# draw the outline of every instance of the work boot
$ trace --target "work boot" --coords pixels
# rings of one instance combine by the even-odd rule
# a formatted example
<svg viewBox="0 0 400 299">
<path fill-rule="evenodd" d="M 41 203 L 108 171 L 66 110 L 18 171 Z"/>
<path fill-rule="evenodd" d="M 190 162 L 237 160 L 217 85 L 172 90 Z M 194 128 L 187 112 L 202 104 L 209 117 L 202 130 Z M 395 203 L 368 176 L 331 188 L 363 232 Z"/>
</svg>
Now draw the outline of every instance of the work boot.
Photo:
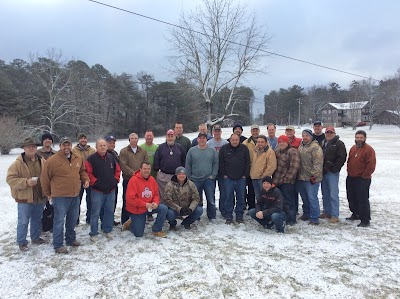
<svg viewBox="0 0 400 299">
<path fill-rule="evenodd" d="M 28 248 L 27 244 L 23 244 L 19 245 L 19 250 L 23 252 L 27 251 L 28 249 Z"/>
<path fill-rule="evenodd" d="M 361 222 L 361 223 L 356 226 L 359 227 L 369 227 L 370 225 L 370 223 L 368 222 Z"/>
<path fill-rule="evenodd" d="M 68 253 L 68 251 L 66 247 L 65 246 L 61 246 L 63 247 L 60 247 L 56 249 L 55 248 L 55 253 L 64 254 Z"/>
<path fill-rule="evenodd" d="M 161 238 L 165 238 L 167 235 L 165 232 L 161 231 L 157 232 L 153 232 L 152 234 L 157 237 Z"/>
<path fill-rule="evenodd" d="M 94 243 L 98 241 L 98 236 L 96 235 L 94 236 L 90 236 L 90 241 Z"/>
<path fill-rule="evenodd" d="M 308 225 L 318 226 L 319 224 L 319 222 L 316 222 L 310 221 L 309 220 Z"/>
<path fill-rule="evenodd" d="M 67 246 L 71 246 L 76 247 L 80 246 L 81 244 L 79 241 L 75 240 L 71 243 L 69 244 L 67 244 Z"/>
<path fill-rule="evenodd" d="M 176 231 L 179 229 L 175 226 L 177 225 L 170 225 L 169 230 L 170 231 Z"/>
<path fill-rule="evenodd" d="M 359 219 L 358 215 L 355 215 L 354 213 L 349 217 L 345 219 L 351 221 L 358 220 L 359 220 Z"/>
<path fill-rule="evenodd" d="M 299 219 L 303 221 L 305 221 L 309 220 L 309 217 L 304 214 L 299 218 Z"/>
<path fill-rule="evenodd" d="M 114 238 L 113 234 L 110 232 L 105 234 L 107 239 L 109 240 L 113 240 Z"/>
<path fill-rule="evenodd" d="M 236 219 L 236 223 L 239 224 L 244 224 L 244 220 L 242 219 Z"/>
<path fill-rule="evenodd" d="M 339 222 L 339 219 L 336 217 L 331 217 L 329 220 L 330 223 L 334 224 Z"/>
<path fill-rule="evenodd" d="M 121 230 L 122 231 L 130 230 L 131 222 L 132 222 L 131 219 L 129 219 L 122 225 Z"/>
<path fill-rule="evenodd" d="M 47 241 L 39 237 L 37 240 L 32 240 L 32 244 L 38 245 L 47 243 Z"/>
<path fill-rule="evenodd" d="M 225 224 L 229 225 L 233 224 L 233 220 L 231 219 L 226 219 Z"/>
<path fill-rule="evenodd" d="M 321 213 L 319 217 L 320 219 L 324 219 L 328 218 L 329 220 L 331 217 L 331 216 L 325 213 Z"/>
</svg>

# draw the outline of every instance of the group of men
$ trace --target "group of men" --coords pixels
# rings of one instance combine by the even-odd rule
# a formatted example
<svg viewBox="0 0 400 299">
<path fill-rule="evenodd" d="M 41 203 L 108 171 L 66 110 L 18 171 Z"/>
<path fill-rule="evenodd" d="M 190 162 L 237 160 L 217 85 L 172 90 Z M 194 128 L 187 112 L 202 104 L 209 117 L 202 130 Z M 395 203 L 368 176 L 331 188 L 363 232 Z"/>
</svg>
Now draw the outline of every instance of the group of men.
<svg viewBox="0 0 400 299">
<path fill-rule="evenodd" d="M 307 220 L 313 225 L 319 224 L 319 219 L 326 218 L 332 223 L 337 223 L 339 214 L 339 173 L 346 160 L 347 155 L 345 146 L 336 134 L 334 127 L 328 126 L 323 134 L 321 122 L 314 122 L 314 131 L 308 129 L 302 130 L 302 138 L 295 137 L 295 129 L 291 126 L 286 126 L 285 135 L 275 136 L 276 125 L 267 124 L 267 136 L 261 135 L 259 125 L 251 125 L 251 137 L 242 137 L 243 127 L 238 124 L 234 125 L 233 132 L 228 140 L 222 139 L 222 129 L 220 125 L 213 125 L 212 136 L 207 134 L 207 126 L 201 124 L 196 138 L 191 141 L 183 135 L 183 127 L 180 122 L 166 132 L 166 142 L 159 145 L 153 144 L 154 134 L 150 130 L 145 133 L 145 143 L 139 145 L 139 136 L 135 133 L 129 134 L 129 145 L 121 149 L 119 155 L 115 150 L 116 137 L 110 136 L 96 140 L 96 150 L 87 145 L 87 136 L 83 133 L 78 135 L 78 143 L 73 149 L 71 139 L 67 137 L 60 138 L 60 150 L 56 153 L 52 148 L 53 136 L 46 132 L 42 137 L 42 148 L 38 149 L 34 138 L 26 138 L 23 144 L 24 151 L 8 169 L 7 179 L 12 195 L 18 204 L 17 244 L 22 252 L 28 250 L 27 233 L 29 222 L 32 244 L 41 244 L 47 242 L 41 236 L 41 218 L 46 201 L 51 202 L 54 209 L 53 231 L 53 246 L 56 253 L 68 253 L 66 246 L 79 246 L 80 242 L 76 241 L 75 227 L 79 222 L 80 204 L 86 190 L 86 223 L 90 224 L 90 242 L 97 242 L 99 235 L 99 220 L 106 239 L 113 240 L 112 229 L 120 223 L 114 219 L 120 176 L 122 171 L 123 201 L 121 215 L 122 230 L 129 230 L 137 237 L 143 236 L 146 223 L 154 220 L 153 214 L 158 214 L 151 229 L 154 236 L 165 237 L 164 222 L 168 220 L 170 232 L 177 230 L 177 218 L 182 219 L 181 226 L 187 229 L 203 215 L 203 191 L 206 199 L 206 214 L 210 223 L 216 223 L 215 189 L 218 182 L 220 195 L 218 208 L 226 224 L 243 223 L 243 216 L 247 206 L 249 215 L 267 229 L 275 228 L 277 232 L 284 232 L 285 224 L 294 225 L 298 211 L 298 194 L 303 200 L 303 215 L 298 219 Z M 346 220 L 362 220 L 358 226 L 370 226 L 369 188 L 376 161 L 374 149 L 366 143 L 366 132 L 357 130 L 355 137 L 356 144 L 351 148 L 347 162 L 348 175 L 346 182 L 348 202 L 352 215 Z M 320 214 L 318 191 L 320 184 L 323 197 L 323 210 Z"/>
</svg>

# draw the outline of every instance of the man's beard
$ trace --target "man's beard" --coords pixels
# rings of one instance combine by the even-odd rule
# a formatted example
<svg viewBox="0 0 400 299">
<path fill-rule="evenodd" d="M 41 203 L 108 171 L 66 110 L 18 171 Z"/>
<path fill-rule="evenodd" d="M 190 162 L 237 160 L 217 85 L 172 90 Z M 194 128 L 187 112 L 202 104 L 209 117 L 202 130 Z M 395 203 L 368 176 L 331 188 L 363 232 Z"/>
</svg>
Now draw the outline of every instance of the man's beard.
<svg viewBox="0 0 400 299">
<path fill-rule="evenodd" d="M 365 143 L 365 141 L 355 141 L 356 147 L 361 148 Z"/>
</svg>

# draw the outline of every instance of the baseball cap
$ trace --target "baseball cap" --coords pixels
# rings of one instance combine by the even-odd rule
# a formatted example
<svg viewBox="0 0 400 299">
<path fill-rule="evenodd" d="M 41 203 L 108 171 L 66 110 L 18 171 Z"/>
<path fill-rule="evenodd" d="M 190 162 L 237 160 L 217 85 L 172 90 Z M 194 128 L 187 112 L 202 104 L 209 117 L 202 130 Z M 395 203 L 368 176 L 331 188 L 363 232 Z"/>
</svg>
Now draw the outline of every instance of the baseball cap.
<svg viewBox="0 0 400 299">
<path fill-rule="evenodd" d="M 318 120 L 319 121 L 315 121 L 314 124 L 315 125 L 322 125 L 322 122 Z"/>
<path fill-rule="evenodd" d="M 117 139 L 112 135 L 108 135 L 110 136 L 106 136 L 105 140 L 108 142 L 112 140 L 117 141 Z"/>
<path fill-rule="evenodd" d="M 166 132 L 166 135 L 175 135 L 175 134 L 174 130 L 170 129 Z"/>
<path fill-rule="evenodd" d="M 259 126 L 257 124 L 253 124 L 251 127 L 251 130 L 255 129 L 259 129 Z"/>
<path fill-rule="evenodd" d="M 286 130 L 293 130 L 294 131 L 295 130 L 294 126 L 292 126 L 288 125 L 287 127 L 286 125 Z"/>
<path fill-rule="evenodd" d="M 198 137 L 203 137 L 207 138 L 207 134 L 203 132 L 199 132 Z"/>
<path fill-rule="evenodd" d="M 60 140 L 59 145 L 61 145 L 65 143 L 69 143 L 72 144 L 71 139 L 68 137 L 62 137 Z"/>
<path fill-rule="evenodd" d="M 331 131 L 331 132 L 335 133 L 335 130 L 333 126 L 328 126 L 327 128 L 326 126 L 325 132 Z"/>
<path fill-rule="evenodd" d="M 213 131 L 220 130 L 221 130 L 221 126 L 219 125 L 214 125 L 213 127 Z"/>
</svg>

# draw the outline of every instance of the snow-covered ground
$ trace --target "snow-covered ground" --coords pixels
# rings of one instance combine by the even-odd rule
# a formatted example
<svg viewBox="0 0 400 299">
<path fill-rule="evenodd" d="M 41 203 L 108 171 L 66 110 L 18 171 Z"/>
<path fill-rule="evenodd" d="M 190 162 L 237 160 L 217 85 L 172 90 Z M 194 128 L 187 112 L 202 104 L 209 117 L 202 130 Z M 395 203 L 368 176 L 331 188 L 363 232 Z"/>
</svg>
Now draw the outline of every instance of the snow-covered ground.
<svg viewBox="0 0 400 299">
<path fill-rule="evenodd" d="M 400 298 L 400 243 L 399 238 L 400 206 L 398 177 L 400 166 L 400 129 L 392 126 L 374 126 L 372 131 L 367 130 L 367 142 L 374 147 L 377 154 L 377 167 L 372 179 L 370 195 L 372 215 L 371 228 L 357 228 L 355 223 L 344 220 L 349 214 L 345 188 L 346 166 L 342 170 L 340 180 L 340 223 L 334 225 L 322 220 L 318 228 L 300 221 L 295 227 L 288 227 L 284 235 L 262 229 L 255 221 L 245 215 L 245 224 L 227 226 L 217 213 L 217 224 L 209 224 L 204 214 L 200 222 L 189 231 L 183 229 L 169 233 L 167 238 L 161 239 L 151 236 L 151 225 L 147 225 L 144 238 L 135 238 L 129 231 L 121 232 L 119 227 L 114 229 L 115 239 L 109 242 L 103 235 L 95 245 L 89 242 L 89 227 L 84 222 L 85 207 L 82 201 L 81 223 L 77 228 L 77 239 L 83 243 L 79 248 L 72 248 L 68 255 L 56 255 L 51 244 L 51 236 L 47 235 L 50 244 L 29 246 L 29 252 L 20 252 L 16 243 L 17 206 L 10 194 L 9 188 L 5 181 L 7 168 L 15 160 L 18 150 L 9 155 L 0 156 L 0 210 L 2 214 L 0 222 L 0 298 L 210 298 Z M 345 143 L 348 150 L 354 143 L 354 131 L 349 128 L 343 129 L 338 128 L 337 133 Z M 122 188 L 121 184 L 116 213 L 120 214 Z M 117 141 L 118 150 L 129 143 L 126 139 Z M 222 137 L 229 137 L 232 129 L 224 128 Z M 250 136 L 250 127 L 245 127 L 244 136 Z M 283 134 L 284 128 L 279 126 L 277 135 Z M 155 143 L 162 143 L 164 138 L 156 138 Z M 300 138 L 301 132 L 299 128 L 296 135 Z M 264 125 L 261 132 L 267 133 Z M 186 135 L 191 138 L 197 134 Z M 166 223 L 164 229 L 169 229 Z"/>
</svg>

